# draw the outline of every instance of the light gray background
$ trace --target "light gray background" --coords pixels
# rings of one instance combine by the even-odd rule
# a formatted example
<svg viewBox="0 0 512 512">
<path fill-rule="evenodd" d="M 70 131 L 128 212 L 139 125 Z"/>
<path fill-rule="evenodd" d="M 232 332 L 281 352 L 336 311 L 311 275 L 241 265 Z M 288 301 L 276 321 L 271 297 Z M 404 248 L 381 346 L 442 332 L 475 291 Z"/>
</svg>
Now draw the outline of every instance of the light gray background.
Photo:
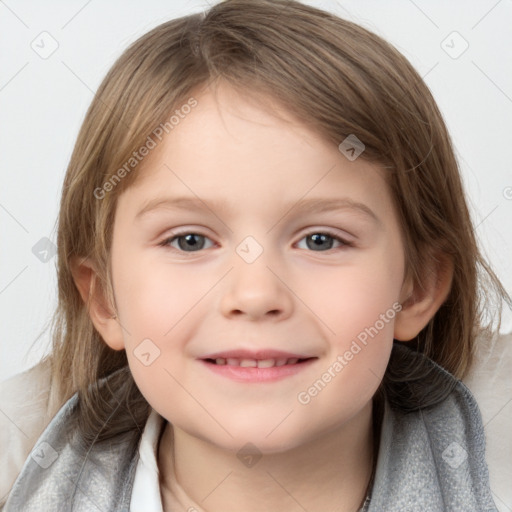
<svg viewBox="0 0 512 512">
<path fill-rule="evenodd" d="M 45 2 L 6 0 L 0 2 L 0 297 L 1 326 L 0 357 L 0 381 L 34 365 L 49 346 L 48 333 L 34 343 L 48 321 L 56 303 L 55 257 L 44 263 L 33 254 L 32 249 L 42 237 L 56 240 L 55 225 L 62 182 L 81 122 L 99 84 L 114 61 L 130 43 L 155 26 L 169 19 L 208 8 L 207 2 L 158 0 L 134 1 L 65 0 Z M 510 148 L 512 141 L 512 73 L 511 66 L 512 30 L 512 0 L 453 1 L 401 0 L 388 1 L 327 0 L 305 2 L 332 11 L 377 33 L 392 43 L 412 62 L 433 92 L 454 140 L 478 234 L 488 257 L 509 292 L 512 288 L 512 175 L 510 161 Z M 57 50 L 44 60 L 31 46 L 51 48 L 51 38 L 41 32 L 47 32 L 58 44 Z M 512 319 L 507 315 L 502 332 L 511 331 Z M 458 56 L 466 44 L 470 46 Z"/>
</svg>

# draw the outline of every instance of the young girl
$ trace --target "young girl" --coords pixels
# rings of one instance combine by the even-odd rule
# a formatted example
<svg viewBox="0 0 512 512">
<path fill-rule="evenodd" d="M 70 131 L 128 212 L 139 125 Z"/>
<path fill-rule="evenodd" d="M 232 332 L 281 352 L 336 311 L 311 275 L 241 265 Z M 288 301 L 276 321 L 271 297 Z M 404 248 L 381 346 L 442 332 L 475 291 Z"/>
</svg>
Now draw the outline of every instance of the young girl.
<svg viewBox="0 0 512 512">
<path fill-rule="evenodd" d="M 98 90 L 79 134 L 63 186 L 58 235 L 59 305 L 55 321 L 50 404 L 59 410 L 34 446 L 10 492 L 3 512 L 40 510 L 157 511 L 466 511 L 497 511 L 489 487 L 482 420 L 475 399 L 459 379 L 468 373 L 491 299 L 511 301 L 477 247 L 450 138 L 431 93 L 407 60 L 385 41 L 357 25 L 294 1 L 226 0 L 206 12 L 163 23 L 134 43 L 117 61 Z"/>
</svg>

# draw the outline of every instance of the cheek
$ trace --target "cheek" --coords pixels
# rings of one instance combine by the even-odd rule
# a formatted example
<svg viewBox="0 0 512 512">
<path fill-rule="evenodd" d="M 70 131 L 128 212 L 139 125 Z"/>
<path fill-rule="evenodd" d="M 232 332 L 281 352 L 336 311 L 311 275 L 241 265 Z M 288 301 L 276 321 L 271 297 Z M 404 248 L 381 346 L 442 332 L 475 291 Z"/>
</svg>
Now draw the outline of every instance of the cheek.
<svg viewBox="0 0 512 512">
<path fill-rule="evenodd" d="M 340 396 L 353 396 L 364 395 L 368 400 L 375 390 L 384 374 L 392 347 L 393 341 L 394 322 L 397 312 L 403 272 L 402 261 L 394 252 L 378 251 L 364 258 L 354 259 L 353 264 L 330 268 L 321 272 L 310 274 L 308 280 L 304 281 L 301 291 L 303 297 L 307 297 L 307 305 L 322 322 L 325 337 L 328 341 L 327 352 L 328 365 L 336 366 L 330 370 L 337 376 L 332 379 L 333 384 L 324 396 L 324 400 L 332 402 L 333 410 L 337 410 L 336 403 Z M 329 374 L 324 377 L 329 380 Z"/>
<path fill-rule="evenodd" d="M 140 336 L 162 340 L 166 339 L 169 332 L 174 331 L 175 327 L 209 290 L 206 282 L 196 277 L 194 273 L 180 271 L 175 265 L 174 269 L 165 265 L 144 264 L 140 259 L 132 264 L 119 265 L 117 278 L 116 295 L 120 317 L 126 323 L 126 328 L 135 343 Z"/>
<path fill-rule="evenodd" d="M 298 294 L 305 304 L 322 322 L 329 338 L 339 340 L 341 349 L 346 340 L 357 336 L 362 331 L 378 322 L 379 329 L 388 335 L 393 329 L 393 320 L 395 313 L 393 306 L 399 298 L 402 281 L 402 268 L 400 260 L 386 261 L 385 255 L 380 253 L 348 265 L 334 266 L 309 272 L 307 278 L 301 277 L 301 286 L 297 287 Z M 381 315 L 388 313 L 387 322 L 382 326 Z"/>
<path fill-rule="evenodd" d="M 199 300 L 212 288 L 208 280 L 195 273 L 181 271 L 161 263 L 149 262 L 136 257 L 121 261 L 114 267 L 116 272 L 114 276 L 116 300 L 120 319 L 122 323 L 126 351 L 130 368 L 135 381 L 141 392 L 153 407 L 164 409 L 169 396 L 180 397 L 184 390 L 173 378 L 172 374 L 180 383 L 186 383 L 187 368 L 182 366 L 184 361 L 183 354 L 187 347 L 187 341 L 194 336 L 196 325 L 190 318 L 205 317 L 204 303 Z M 185 394 L 183 402 L 188 402 Z"/>
<path fill-rule="evenodd" d="M 370 400 L 378 388 L 386 370 L 393 344 L 393 327 L 396 314 L 396 292 L 385 279 L 377 282 L 366 273 L 360 274 L 355 270 L 345 276 L 342 288 L 333 283 L 329 284 L 331 301 L 319 301 L 316 306 L 323 321 L 326 344 L 325 364 L 313 378 L 303 383 L 302 394 L 298 398 L 299 403 L 306 404 L 306 408 L 311 416 L 325 416 L 326 424 L 337 425 L 342 420 L 356 415 L 362 405 Z"/>
</svg>

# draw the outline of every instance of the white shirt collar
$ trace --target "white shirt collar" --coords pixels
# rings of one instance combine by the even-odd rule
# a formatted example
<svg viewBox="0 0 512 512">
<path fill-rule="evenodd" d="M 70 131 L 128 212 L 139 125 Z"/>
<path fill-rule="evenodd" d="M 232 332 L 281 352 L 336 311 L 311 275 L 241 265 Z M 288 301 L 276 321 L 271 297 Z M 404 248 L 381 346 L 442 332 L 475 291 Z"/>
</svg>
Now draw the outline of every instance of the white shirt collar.
<svg viewBox="0 0 512 512">
<path fill-rule="evenodd" d="M 164 424 L 164 419 L 153 409 L 152 409 L 145 426 L 141 439 L 139 447 L 139 458 L 134 481 L 130 506 L 130 512 L 163 512 L 160 490 L 159 477 L 159 473 L 156 454 L 157 454 L 158 442 L 161 430 Z"/>
<path fill-rule="evenodd" d="M 159 470 L 157 460 L 160 435 L 166 424 L 165 419 L 152 409 L 145 426 L 139 446 L 139 458 L 134 479 L 130 507 L 130 512 L 163 512 L 163 507 L 160 488 Z M 177 481 L 171 464 L 169 479 L 170 491 L 168 495 L 168 512 L 204 512 L 204 509 L 192 500 Z"/>
</svg>

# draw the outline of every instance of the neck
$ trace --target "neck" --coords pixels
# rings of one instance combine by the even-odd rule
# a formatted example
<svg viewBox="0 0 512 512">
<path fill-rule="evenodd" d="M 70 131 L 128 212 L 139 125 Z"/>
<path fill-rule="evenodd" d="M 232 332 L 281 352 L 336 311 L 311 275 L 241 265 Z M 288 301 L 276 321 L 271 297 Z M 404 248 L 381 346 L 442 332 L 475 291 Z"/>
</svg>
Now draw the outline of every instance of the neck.
<svg viewBox="0 0 512 512">
<path fill-rule="evenodd" d="M 176 479 L 190 499 L 209 512 L 216 512 L 276 510 L 319 512 L 334 509 L 340 512 L 357 512 L 364 502 L 373 471 L 375 443 L 371 400 L 350 422 L 341 429 L 331 431 L 307 443 L 282 453 L 264 454 L 256 465 L 245 467 L 232 452 L 192 436 L 180 429 L 167 424 L 160 442 L 158 455 L 162 486 L 162 498 L 165 511 L 173 472 Z"/>
</svg>

